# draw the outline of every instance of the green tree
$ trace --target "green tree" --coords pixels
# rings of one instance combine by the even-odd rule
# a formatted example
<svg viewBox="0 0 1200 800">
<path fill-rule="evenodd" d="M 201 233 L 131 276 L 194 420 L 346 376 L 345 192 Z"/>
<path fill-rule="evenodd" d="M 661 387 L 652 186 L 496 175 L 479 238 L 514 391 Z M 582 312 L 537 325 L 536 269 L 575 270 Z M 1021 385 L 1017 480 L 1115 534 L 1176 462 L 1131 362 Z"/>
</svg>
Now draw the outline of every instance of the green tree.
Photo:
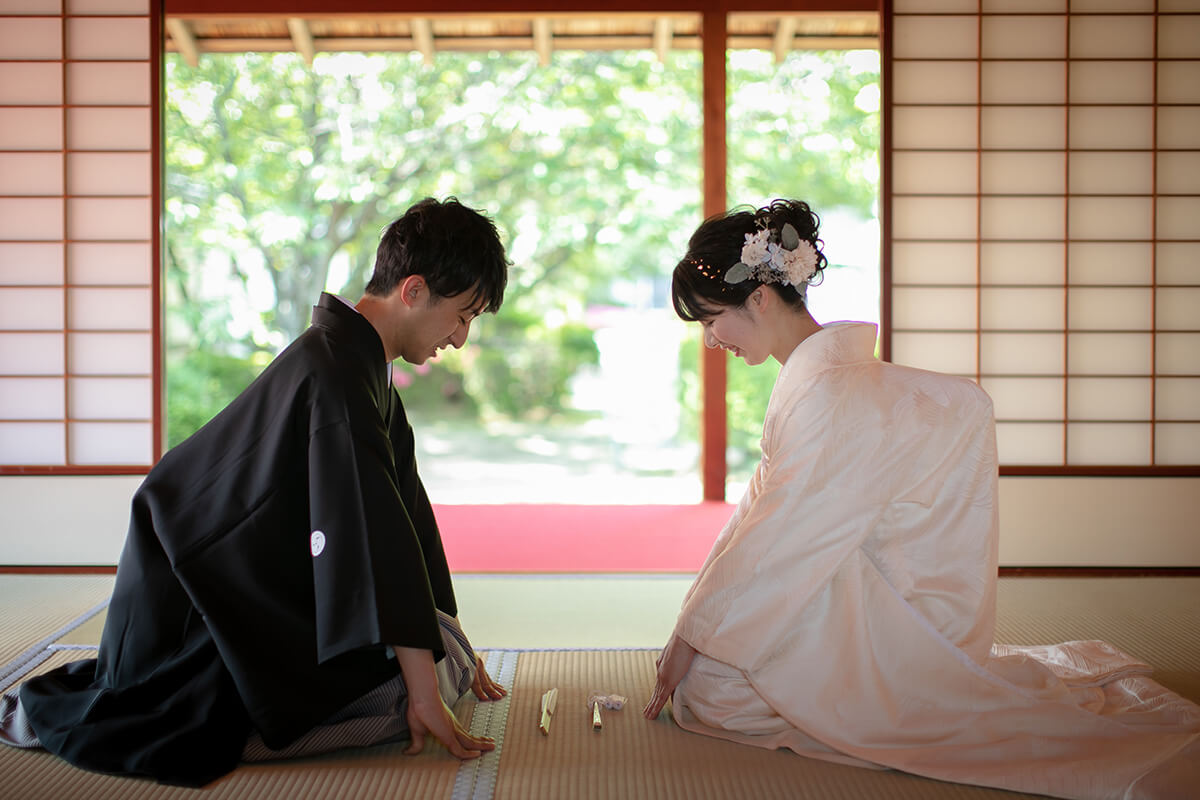
<svg viewBox="0 0 1200 800">
<path fill-rule="evenodd" d="M 507 416 L 545 417 L 561 410 L 570 375 L 597 355 L 583 313 L 591 304 L 623 304 L 622 286 L 650 281 L 663 304 L 670 271 L 700 219 L 700 59 L 695 52 L 676 52 L 660 64 L 650 52 L 558 52 L 548 68 L 529 53 L 439 54 L 431 67 L 414 55 L 319 54 L 310 67 L 293 54 L 205 55 L 196 69 L 168 56 L 166 109 L 168 321 L 168 413 L 172 445 L 230 400 L 276 351 L 306 327 L 311 305 L 322 288 L 357 297 L 369 276 L 379 232 L 420 197 L 453 195 L 495 217 L 514 262 L 504 309 L 473 326 L 473 346 L 418 372 L 398 364 L 409 402 Z M 879 116 L 868 107 L 872 90 L 878 92 L 878 68 L 858 54 L 795 54 L 776 67 L 765 53 L 731 53 L 729 119 L 730 201 L 758 203 L 776 196 L 802 196 L 819 208 L 848 207 L 868 218 L 874 201 Z M 772 375 L 730 368 L 731 440 L 749 452 L 755 446 Z M 681 399 L 694 412 L 698 394 L 687 391 Z M 695 347 L 682 363 L 694 371 Z"/>
<path fill-rule="evenodd" d="M 775 197 L 801 198 L 818 210 L 848 209 L 865 220 L 877 214 L 880 130 L 878 53 L 874 51 L 796 51 L 777 65 L 765 51 L 746 51 L 730 54 L 728 118 L 728 193 L 731 203 L 761 204 Z"/>
<path fill-rule="evenodd" d="M 613 281 L 660 273 L 693 221 L 699 202 L 698 61 L 695 53 L 673 55 L 666 66 L 647 53 L 558 53 L 553 68 L 539 68 L 533 54 L 441 54 L 431 68 L 408 56 L 319 55 L 310 69 L 294 55 L 206 55 L 196 69 L 169 57 L 167 103 L 167 267 L 177 273 L 178 296 L 201 294 L 201 287 L 216 280 L 225 292 L 270 288 L 259 320 L 245 336 L 211 337 L 229 321 L 217 319 L 203 326 L 179 317 L 191 349 L 223 349 L 253 359 L 298 335 L 307 324 L 312 301 L 323 287 L 357 296 L 371 269 L 381 228 L 418 198 L 453 194 L 496 217 L 515 262 L 503 315 L 512 319 L 484 319 L 477 325 L 476 342 L 493 336 L 519 348 L 523 341 L 543 341 L 547 381 L 522 392 L 533 407 L 555 407 L 565 389 L 564 371 L 594 358 L 594 347 L 554 348 L 554 343 L 579 342 L 579 324 L 587 302 L 605 301 Z M 478 403 L 511 413 L 531 406 L 508 395 L 513 384 L 500 361 L 475 383 Z M 215 411 L 228 397 L 213 397 Z"/>
</svg>

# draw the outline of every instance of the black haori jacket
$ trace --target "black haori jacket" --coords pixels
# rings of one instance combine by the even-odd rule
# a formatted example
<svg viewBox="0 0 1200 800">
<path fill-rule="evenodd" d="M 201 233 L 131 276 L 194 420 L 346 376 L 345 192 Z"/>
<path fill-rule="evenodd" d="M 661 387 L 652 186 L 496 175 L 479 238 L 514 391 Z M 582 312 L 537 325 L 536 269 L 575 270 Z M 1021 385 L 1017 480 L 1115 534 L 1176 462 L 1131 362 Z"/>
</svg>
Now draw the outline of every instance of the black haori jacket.
<svg viewBox="0 0 1200 800">
<path fill-rule="evenodd" d="M 228 407 L 154 466 L 133 498 L 131 520 L 97 659 L 76 662 L 26 682 L 20 690 L 22 704 L 43 746 L 78 766 L 107 773 L 150 776 L 167 783 L 202 786 L 234 768 L 253 726 L 270 748 L 282 748 L 353 700 L 398 673 L 397 661 L 388 657 L 391 645 L 426 648 L 443 657 L 436 609 L 457 613 L 440 534 L 416 468 L 413 435 L 398 395 L 389 382 L 382 341 L 368 321 L 336 297 L 322 294 L 310 326 Z"/>
</svg>

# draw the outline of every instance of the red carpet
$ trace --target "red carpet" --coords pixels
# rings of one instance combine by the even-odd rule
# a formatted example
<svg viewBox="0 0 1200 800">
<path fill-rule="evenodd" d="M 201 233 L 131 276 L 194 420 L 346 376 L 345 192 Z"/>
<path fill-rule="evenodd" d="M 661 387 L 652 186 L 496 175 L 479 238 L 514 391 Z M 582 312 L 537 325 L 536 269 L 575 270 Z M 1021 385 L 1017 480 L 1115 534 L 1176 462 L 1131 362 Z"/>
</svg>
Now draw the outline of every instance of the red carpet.
<svg viewBox="0 0 1200 800">
<path fill-rule="evenodd" d="M 437 505 L 435 511 L 451 571 L 476 573 L 643 572 L 696 573 L 733 510 L 733 505 L 717 502 L 706 502 L 694 505 L 648 506 L 517 505 Z"/>
</svg>

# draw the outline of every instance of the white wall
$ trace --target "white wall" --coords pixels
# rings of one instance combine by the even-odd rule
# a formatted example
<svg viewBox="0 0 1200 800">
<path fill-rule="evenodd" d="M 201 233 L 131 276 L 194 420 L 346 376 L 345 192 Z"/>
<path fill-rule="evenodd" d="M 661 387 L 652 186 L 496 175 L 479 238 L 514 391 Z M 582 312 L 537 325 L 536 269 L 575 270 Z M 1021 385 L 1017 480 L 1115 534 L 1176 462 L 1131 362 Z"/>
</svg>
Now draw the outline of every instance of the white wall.
<svg viewBox="0 0 1200 800">
<path fill-rule="evenodd" d="M 1200 478 L 1004 477 L 1000 480 L 1000 564 L 1010 566 L 1200 566 Z"/>
<path fill-rule="evenodd" d="M 140 475 L 128 476 L 0 476 L 0 561 L 0 565 L 115 565 L 119 557 L 128 525 L 131 497 L 143 479 Z"/>
<path fill-rule="evenodd" d="M 1200 478 L 1005 477 L 1001 479 L 1001 564 L 1009 566 L 1200 566 Z M 3 476 L 0 485 L 0 565 L 114 565 L 119 557 L 128 523 L 130 498 L 142 479 L 138 476 Z"/>
</svg>

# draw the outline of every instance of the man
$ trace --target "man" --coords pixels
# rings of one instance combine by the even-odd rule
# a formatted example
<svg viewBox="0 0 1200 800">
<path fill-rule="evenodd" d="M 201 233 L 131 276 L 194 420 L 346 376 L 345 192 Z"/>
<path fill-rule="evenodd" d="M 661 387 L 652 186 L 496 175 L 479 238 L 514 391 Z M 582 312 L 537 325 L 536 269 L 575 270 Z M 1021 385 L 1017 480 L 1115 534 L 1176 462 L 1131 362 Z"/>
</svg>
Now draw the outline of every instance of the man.
<svg viewBox="0 0 1200 800">
<path fill-rule="evenodd" d="M 131 521 L 97 658 L 74 663 L 29 681 L 5 699 L 0 729 L 12 744 L 45 747 L 80 767 L 117 774 L 147 775 L 168 783 L 200 786 L 233 769 L 239 761 L 303 755 L 410 736 L 416 753 L 429 732 L 460 758 L 474 757 L 495 745 L 464 730 L 447 707 L 470 688 L 480 699 L 498 699 L 505 691 L 491 681 L 457 624 L 455 599 L 436 521 L 416 469 L 413 433 L 389 375 L 394 358 L 421 365 L 443 347 L 463 347 L 473 317 L 500 307 L 508 275 L 504 250 L 492 221 L 452 199 L 416 203 L 383 233 L 371 282 L 357 305 L 324 293 L 314 309 L 313 322 L 233 403 L 154 466 L 133 499 Z"/>
</svg>

